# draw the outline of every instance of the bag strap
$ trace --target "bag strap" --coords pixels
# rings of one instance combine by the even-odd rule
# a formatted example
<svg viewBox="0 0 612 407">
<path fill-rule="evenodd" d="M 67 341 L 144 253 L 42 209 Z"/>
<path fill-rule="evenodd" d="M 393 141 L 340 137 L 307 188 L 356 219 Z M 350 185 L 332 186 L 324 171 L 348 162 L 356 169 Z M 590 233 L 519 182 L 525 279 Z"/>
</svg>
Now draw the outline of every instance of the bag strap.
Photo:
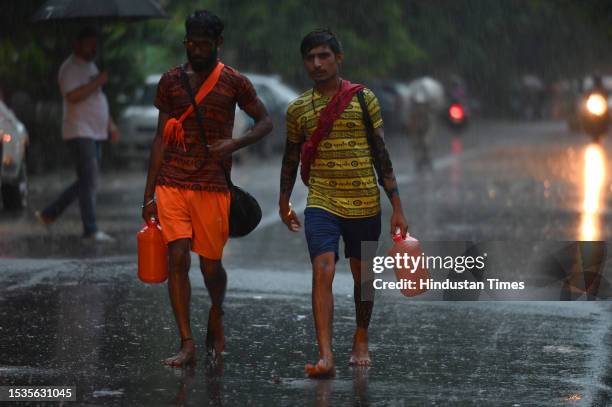
<svg viewBox="0 0 612 407">
<path fill-rule="evenodd" d="M 377 175 L 378 183 L 381 186 L 385 186 L 381 176 L 382 174 L 375 149 L 375 144 L 373 139 L 374 135 L 374 130 L 372 122 L 364 95 L 363 90 L 358 90 L 357 95 L 361 107 L 363 118 L 364 123 L 366 128 L 366 137 L 371 150 L 372 158 L 375 170 Z"/>
<path fill-rule="evenodd" d="M 205 131 L 204 130 L 203 119 L 202 114 L 196 103 L 192 88 L 190 84 L 189 79 L 183 66 L 180 70 L 180 75 L 183 87 L 185 88 L 189 96 L 194 110 L 196 114 L 196 117 L 201 137 L 204 144 L 205 153 L 208 154 L 208 143 Z M 219 161 L 218 162 L 219 166 L 223 169 L 227 185 L 231 189 L 233 185 L 230 174 L 226 167 Z"/>
<path fill-rule="evenodd" d="M 320 142 L 331 133 L 334 123 L 341 115 L 350 104 L 354 96 L 364 86 L 359 84 L 353 84 L 346 80 L 341 80 L 340 84 L 340 88 L 337 92 L 328 102 L 324 109 L 320 112 L 316 127 L 309 140 L 312 144 L 315 150 Z M 314 87 L 312 91 L 311 102 L 313 101 L 314 95 Z M 313 114 L 314 112 L 314 102 L 313 104 Z"/>
</svg>

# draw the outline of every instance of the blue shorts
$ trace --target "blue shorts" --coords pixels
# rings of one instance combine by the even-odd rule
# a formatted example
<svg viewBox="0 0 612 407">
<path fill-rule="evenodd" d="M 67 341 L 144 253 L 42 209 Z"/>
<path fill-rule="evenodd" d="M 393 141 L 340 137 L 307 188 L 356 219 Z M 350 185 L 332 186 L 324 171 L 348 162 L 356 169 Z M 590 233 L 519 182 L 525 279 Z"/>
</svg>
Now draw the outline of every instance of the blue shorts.
<svg viewBox="0 0 612 407">
<path fill-rule="evenodd" d="M 305 230 L 308 247 L 311 259 L 321 254 L 328 252 L 334 252 L 336 262 L 339 257 L 338 253 L 339 241 L 340 236 L 342 236 L 345 247 L 344 253 L 346 258 L 355 258 L 361 260 L 361 241 L 378 241 L 381 231 L 381 214 L 365 218 L 344 218 L 333 214 L 323 209 L 307 207 L 304 212 L 305 218 Z"/>
</svg>

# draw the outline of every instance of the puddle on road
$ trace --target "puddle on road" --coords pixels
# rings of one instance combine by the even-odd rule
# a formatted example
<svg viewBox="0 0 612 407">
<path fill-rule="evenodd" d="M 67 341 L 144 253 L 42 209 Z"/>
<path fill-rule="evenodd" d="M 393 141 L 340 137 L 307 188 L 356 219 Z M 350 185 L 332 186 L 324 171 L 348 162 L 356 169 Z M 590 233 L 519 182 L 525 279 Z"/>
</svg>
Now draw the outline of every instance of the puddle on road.
<svg viewBox="0 0 612 407">
<path fill-rule="evenodd" d="M 41 285 L 9 292 L 0 302 L 1 336 L 13 339 L 0 343 L 0 384 L 77 385 L 80 403 L 142 405 L 174 403 L 264 405 L 274 400 L 282 404 L 337 405 L 351 400 L 363 404 L 387 403 L 393 400 L 410 404 L 455 402 L 489 404 L 500 400 L 555 405 L 568 395 L 584 394 L 585 365 L 589 355 L 590 327 L 583 321 L 592 311 L 549 307 L 559 313 L 559 318 L 553 321 L 544 304 L 536 308 L 518 303 L 496 307 L 482 303 L 455 305 L 444 303 L 391 303 L 381 300 L 375 309 L 371 337 L 374 366 L 367 371 L 357 371 L 346 364 L 351 344 L 353 323 L 347 319 L 352 313 L 352 298 L 337 297 L 334 343 L 338 373 L 336 380 L 315 381 L 304 378 L 303 364 L 313 361 L 316 353 L 312 316 L 306 313 L 310 300 L 308 296 L 289 299 L 265 298 L 255 301 L 249 297 L 229 295 L 226 301 L 226 324 L 227 350 L 220 364 L 210 366 L 202 350 L 195 369 L 180 370 L 162 366 L 158 361 L 171 354 L 178 346 L 174 322 L 164 286 L 145 286 L 135 283 L 132 277 L 119 275 L 104 286 L 90 281 L 74 286 Z M 204 342 L 208 301 L 203 288 L 193 292 L 191 311 L 196 343 L 201 346 Z"/>
</svg>

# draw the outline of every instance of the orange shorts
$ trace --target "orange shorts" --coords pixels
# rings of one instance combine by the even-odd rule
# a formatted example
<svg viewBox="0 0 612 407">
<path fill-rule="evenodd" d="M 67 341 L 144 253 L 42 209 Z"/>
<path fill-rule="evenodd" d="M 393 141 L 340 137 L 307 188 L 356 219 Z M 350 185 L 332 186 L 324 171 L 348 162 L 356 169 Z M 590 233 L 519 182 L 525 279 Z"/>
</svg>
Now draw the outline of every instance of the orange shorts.
<svg viewBox="0 0 612 407">
<path fill-rule="evenodd" d="M 162 236 L 167 243 L 183 238 L 191 239 L 191 250 L 208 259 L 217 260 L 222 258 L 223 250 L 229 234 L 229 222 L 230 192 L 222 192 L 198 191 L 164 186 L 156 186 L 156 193 L 159 221 L 162 228 Z"/>
</svg>

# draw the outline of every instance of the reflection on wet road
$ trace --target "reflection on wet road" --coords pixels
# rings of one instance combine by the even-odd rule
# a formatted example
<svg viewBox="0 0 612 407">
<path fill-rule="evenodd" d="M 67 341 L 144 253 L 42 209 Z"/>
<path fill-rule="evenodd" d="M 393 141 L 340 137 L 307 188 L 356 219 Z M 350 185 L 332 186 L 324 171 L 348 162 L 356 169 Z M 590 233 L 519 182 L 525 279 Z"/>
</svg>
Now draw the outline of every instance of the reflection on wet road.
<svg viewBox="0 0 612 407">
<path fill-rule="evenodd" d="M 241 283 L 241 271 L 229 274 L 233 284 L 226 303 L 227 347 L 222 364 L 210 365 L 202 351 L 194 371 L 164 368 L 158 361 L 178 346 L 164 286 L 145 286 L 134 281 L 129 261 L 92 262 L 64 271 L 67 261 L 51 265 L 58 270 L 53 281 L 3 292 L 0 310 L 4 335 L 13 338 L 0 346 L 2 384 L 77 384 L 80 402 L 96 404 L 155 405 L 267 405 L 272 399 L 279 404 L 332 406 L 360 401 L 364 405 L 386 405 L 392 401 L 404 405 L 457 404 L 492 405 L 502 400 L 523 405 L 561 405 L 566 398 L 578 395 L 589 402 L 609 398 L 608 386 L 595 379 L 605 371 L 610 344 L 610 310 L 608 303 L 486 303 L 409 302 L 384 296 L 376 305 L 370 340 L 375 364 L 369 371 L 347 367 L 354 321 L 347 273 L 340 273 L 337 285 L 334 346 L 339 364 L 338 377 L 330 381 L 315 381 L 303 378 L 303 364 L 315 356 L 313 329 L 307 283 L 290 295 L 278 296 L 265 287 L 277 272 L 259 273 L 259 283 Z M 194 288 L 192 311 L 197 344 L 204 342 L 205 317 L 209 302 L 201 281 Z M 70 276 L 79 276 L 80 283 L 75 285 Z M 192 271 L 194 283 L 201 277 Z M 89 271 L 95 266 L 96 276 Z"/>
<path fill-rule="evenodd" d="M 606 178 L 606 173 L 605 152 L 599 144 L 591 144 L 585 149 L 584 158 L 584 199 L 581 226 L 580 240 L 591 241 L 600 240 L 600 228 L 599 213 L 601 211 Z"/>
<path fill-rule="evenodd" d="M 310 299 L 311 276 L 303 233 L 291 234 L 276 219 L 279 162 L 271 160 L 237 166 L 234 176 L 235 183 L 246 186 L 260 201 L 264 212 L 264 224 L 248 238 L 230 241 L 223 260 L 229 274 L 226 314 L 227 351 L 221 363 L 211 366 L 201 350 L 195 370 L 173 370 L 158 363 L 179 345 L 165 285 L 149 286 L 136 281 L 135 241 L 144 173 L 108 174 L 100 196 L 100 224 L 119 239 L 116 244 L 101 246 L 83 244 L 78 238 L 80 218 L 75 207 L 48 232 L 30 216 L 0 215 L 0 272 L 3 281 L 0 297 L 0 384 L 77 385 L 80 404 L 94 405 L 500 405 L 607 405 L 612 401 L 612 310 L 609 302 L 445 302 L 411 301 L 382 295 L 375 305 L 370 341 L 375 365 L 367 371 L 347 367 L 354 321 L 351 279 L 346 262 L 340 260 L 335 281 L 334 349 L 339 367 L 337 379 L 319 381 L 304 379 L 303 365 L 316 357 Z M 457 140 L 442 134 L 435 141 L 433 173 L 414 174 L 409 140 L 390 137 L 389 143 L 411 232 L 421 240 L 520 241 L 528 248 L 538 240 L 573 240 L 579 237 L 609 239 L 612 233 L 608 220 L 609 182 L 605 155 L 584 155 L 584 141 L 565 133 L 559 123 L 508 124 L 486 123 L 475 124 Z M 190 270 L 193 287 L 192 310 L 196 343 L 203 347 L 209 302 L 198 268 Z M 51 176 L 33 180 L 34 209 L 63 184 Z M 383 202 L 383 245 L 390 245 L 387 222 L 390 208 Z M 305 189 L 297 185 L 293 203 L 296 208 L 304 207 Z M 586 282 L 581 274 L 583 295 Z"/>
</svg>

